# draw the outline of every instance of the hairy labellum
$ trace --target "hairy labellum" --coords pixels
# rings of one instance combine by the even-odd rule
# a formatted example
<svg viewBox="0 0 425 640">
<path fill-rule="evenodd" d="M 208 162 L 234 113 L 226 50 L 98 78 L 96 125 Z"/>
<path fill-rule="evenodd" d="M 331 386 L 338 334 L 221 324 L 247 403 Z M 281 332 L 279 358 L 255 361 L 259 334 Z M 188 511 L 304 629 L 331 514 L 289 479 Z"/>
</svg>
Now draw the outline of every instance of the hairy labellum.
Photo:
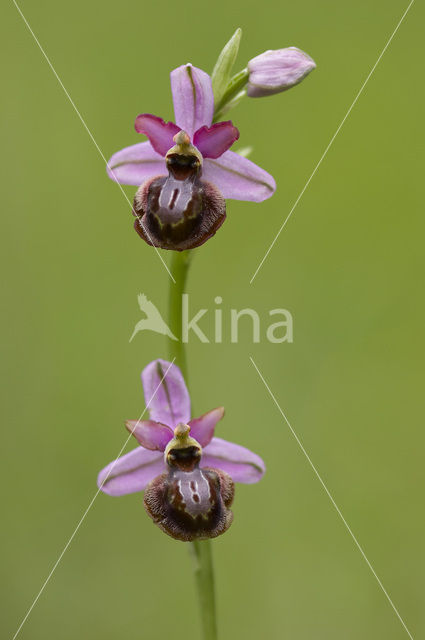
<svg viewBox="0 0 425 640">
<path fill-rule="evenodd" d="M 144 503 L 147 512 L 153 520 L 165 533 L 178 540 L 187 541 L 217 537 L 229 528 L 233 519 L 233 514 L 230 510 L 234 495 L 234 485 L 231 477 L 221 470 L 209 468 L 198 468 L 201 457 L 201 449 L 198 443 L 191 438 L 189 443 L 186 438 L 180 445 L 174 438 L 165 455 L 169 471 L 153 479 L 145 490 Z"/>
<path fill-rule="evenodd" d="M 225 199 L 215 186 L 201 178 L 201 166 L 198 158 L 194 155 L 169 153 L 167 157 L 168 176 L 158 176 L 143 183 L 136 194 L 134 201 L 133 212 L 136 217 L 135 230 L 148 244 L 165 249 L 182 250 L 194 248 L 201 245 L 214 235 L 226 218 Z"/>
</svg>

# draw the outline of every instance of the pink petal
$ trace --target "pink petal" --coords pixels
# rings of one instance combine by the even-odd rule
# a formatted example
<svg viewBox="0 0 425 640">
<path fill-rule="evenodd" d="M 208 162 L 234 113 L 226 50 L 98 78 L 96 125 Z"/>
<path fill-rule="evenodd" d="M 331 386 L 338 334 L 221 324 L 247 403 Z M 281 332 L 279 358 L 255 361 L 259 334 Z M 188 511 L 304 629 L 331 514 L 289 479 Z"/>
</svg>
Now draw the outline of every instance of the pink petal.
<svg viewBox="0 0 425 640">
<path fill-rule="evenodd" d="M 180 130 L 180 128 L 172 122 L 166 122 L 162 119 L 156 116 L 149 114 L 140 114 L 136 119 L 135 124 L 135 128 L 138 133 L 146 134 L 154 150 L 163 156 L 175 145 L 173 138 Z"/>
<path fill-rule="evenodd" d="M 193 419 L 188 423 L 190 427 L 190 435 L 198 441 L 202 447 L 206 447 L 212 440 L 217 422 L 223 418 L 224 414 L 224 407 L 219 407 L 204 414 L 198 418 Z"/>
<path fill-rule="evenodd" d="M 229 121 L 216 123 L 209 128 L 207 126 L 203 126 L 195 132 L 193 140 L 194 145 L 198 148 L 204 158 L 211 158 L 215 159 L 219 157 L 232 146 L 232 145 L 239 137 L 239 130 Z"/>
<path fill-rule="evenodd" d="M 164 451 L 166 446 L 173 436 L 173 431 L 167 426 L 158 422 L 152 421 L 138 421 L 130 420 L 125 423 L 127 429 L 145 449 Z"/>
<path fill-rule="evenodd" d="M 158 359 L 147 365 L 141 374 L 146 405 L 151 419 L 157 422 L 160 422 L 174 429 L 180 422 L 187 423 L 190 418 L 190 397 L 181 372 L 177 366 L 167 361 Z"/>
<path fill-rule="evenodd" d="M 179 67 L 172 71 L 170 75 L 175 117 L 176 122 L 192 139 L 193 133 L 206 124 L 208 128 L 212 122 L 214 107 L 214 98 L 212 88 L 211 79 L 208 74 L 190 64 L 186 64 Z"/>
<path fill-rule="evenodd" d="M 240 445 L 223 440 L 219 438 L 213 438 L 211 442 L 204 450 L 200 467 L 210 467 L 220 469 L 229 474 L 235 482 L 248 483 L 254 483 L 259 481 L 265 472 L 265 465 L 262 459 L 257 455 L 244 447 Z"/>
<path fill-rule="evenodd" d="M 168 174 L 163 156 L 156 153 L 149 142 L 143 142 L 125 148 L 117 152 L 111 157 L 107 165 L 107 172 L 110 178 L 122 184 L 134 185 L 139 186 L 146 180 L 153 177 Z"/>
<path fill-rule="evenodd" d="M 249 160 L 232 151 L 226 151 L 221 157 L 215 160 L 211 159 L 206 159 L 203 164 L 203 179 L 213 183 L 218 187 L 225 199 L 234 199 L 244 201 L 249 201 L 260 202 L 272 196 L 276 188 L 276 184 L 274 178 L 268 173 Z"/>
<path fill-rule="evenodd" d="M 165 471 L 165 465 L 162 453 L 155 451 L 149 451 L 141 447 L 136 448 L 136 449 L 113 461 L 102 470 L 98 475 L 97 484 L 99 488 L 105 493 L 112 496 L 119 496 L 144 490 L 147 485 L 151 480 Z"/>
</svg>

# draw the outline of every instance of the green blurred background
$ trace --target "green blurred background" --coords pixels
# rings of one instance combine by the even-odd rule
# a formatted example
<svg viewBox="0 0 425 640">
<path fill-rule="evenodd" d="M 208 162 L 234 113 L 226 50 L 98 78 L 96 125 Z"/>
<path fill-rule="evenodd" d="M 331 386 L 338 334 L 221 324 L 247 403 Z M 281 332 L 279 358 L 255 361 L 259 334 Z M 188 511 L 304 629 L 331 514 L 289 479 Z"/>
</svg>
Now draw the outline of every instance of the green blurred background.
<svg viewBox="0 0 425 640">
<path fill-rule="evenodd" d="M 415 3 L 252 286 L 249 280 L 408 4 L 399 0 L 256 2 L 249 0 L 170 3 L 22 1 L 20 6 L 105 155 L 141 140 L 133 130 L 134 116 L 143 110 L 172 119 L 168 71 L 188 61 L 210 72 L 219 51 L 238 25 L 244 30 L 238 67 L 265 49 L 296 45 L 314 57 L 319 67 L 302 85 L 285 94 L 261 100 L 247 100 L 231 114 L 241 133 L 241 146 L 254 146 L 253 160 L 275 175 L 279 191 L 264 204 L 228 202 L 228 220 L 215 238 L 197 252 L 190 277 L 191 306 L 214 308 L 214 296 L 222 296 L 225 317 L 231 308 L 253 307 L 265 319 L 270 308 L 286 307 L 294 316 L 294 344 L 253 344 L 247 322 L 238 344 L 202 344 L 194 337 L 188 347 L 192 394 L 198 413 L 223 403 L 228 413 L 217 434 L 252 448 L 263 456 L 269 469 L 261 484 L 237 487 L 234 526 L 214 544 L 221 639 L 404 639 L 407 635 L 248 359 L 253 356 L 415 639 L 424 636 L 424 481 L 423 112 L 423 6 Z M 144 405 L 139 374 L 147 362 L 167 354 L 162 336 L 144 333 L 127 342 L 140 315 L 136 295 L 143 291 L 165 314 L 168 278 L 156 255 L 134 233 L 128 205 L 116 185 L 107 179 L 103 162 L 15 8 L 10 1 L 2 8 L 2 245 L 3 300 L 2 349 L 2 554 L 1 633 L 11 638 L 96 491 L 96 473 L 117 454 L 127 435 L 122 420 L 139 416 Z M 199 638 L 198 611 L 187 548 L 160 533 L 145 515 L 140 494 L 117 499 L 99 495 L 20 634 L 22 640 Z M 212 311 L 200 325 L 212 335 Z"/>
</svg>

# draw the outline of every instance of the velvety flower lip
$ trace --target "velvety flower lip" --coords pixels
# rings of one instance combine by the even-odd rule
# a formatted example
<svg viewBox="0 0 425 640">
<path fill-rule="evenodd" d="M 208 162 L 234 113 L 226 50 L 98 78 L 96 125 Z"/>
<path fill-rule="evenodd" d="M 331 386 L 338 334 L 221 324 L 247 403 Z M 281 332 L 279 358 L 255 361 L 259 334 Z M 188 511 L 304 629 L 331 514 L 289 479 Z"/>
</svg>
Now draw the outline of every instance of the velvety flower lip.
<svg viewBox="0 0 425 640">
<path fill-rule="evenodd" d="M 190 435 L 204 448 L 200 468 L 208 467 L 224 471 L 236 482 L 251 483 L 259 481 L 265 472 L 265 464 L 259 456 L 242 446 L 213 436 L 215 427 L 225 414 L 222 406 L 208 412 L 197 418 L 190 419 L 190 401 L 189 394 L 180 370 L 176 365 L 160 359 L 150 363 L 142 372 L 142 379 L 146 401 L 151 419 L 144 421 L 127 421 L 126 427 L 138 441 L 140 446 L 107 465 L 98 475 L 98 487 L 106 494 L 116 496 L 143 491 L 152 480 L 166 470 L 163 452 L 173 437 L 173 430 L 176 425 L 186 423 L 190 428 Z"/>
<path fill-rule="evenodd" d="M 168 174 L 164 157 L 173 145 L 173 136 L 180 130 L 185 131 L 203 156 L 202 177 L 215 185 L 225 198 L 260 202 L 272 196 L 276 188 L 276 184 L 272 176 L 249 160 L 229 150 L 231 145 L 239 138 L 239 132 L 230 121 L 212 124 L 214 109 L 214 99 L 210 75 L 190 64 L 185 64 L 172 71 L 170 75 L 175 115 L 175 123 L 165 121 L 154 115 L 143 113 L 136 118 L 135 127 L 138 132 L 148 136 L 149 141 L 127 147 L 111 156 L 107 166 L 107 171 L 110 178 L 122 184 L 139 186 L 149 179 Z"/>
</svg>

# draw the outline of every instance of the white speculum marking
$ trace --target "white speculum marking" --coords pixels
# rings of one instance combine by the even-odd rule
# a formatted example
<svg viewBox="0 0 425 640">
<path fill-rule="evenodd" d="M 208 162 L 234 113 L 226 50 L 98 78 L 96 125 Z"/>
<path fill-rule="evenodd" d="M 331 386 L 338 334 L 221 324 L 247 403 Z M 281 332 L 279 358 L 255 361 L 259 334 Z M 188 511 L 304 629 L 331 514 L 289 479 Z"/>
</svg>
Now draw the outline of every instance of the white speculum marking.
<svg viewBox="0 0 425 640">
<path fill-rule="evenodd" d="M 185 511 L 194 518 L 199 515 L 206 515 L 210 511 L 212 506 L 210 501 L 211 495 L 210 486 L 207 478 L 201 473 L 196 479 L 192 478 L 188 479 L 183 482 L 179 478 L 177 485 L 185 507 Z M 209 509 L 205 510 L 205 504 L 210 504 Z"/>
<path fill-rule="evenodd" d="M 173 189 L 167 188 L 167 184 L 166 182 L 161 190 L 159 200 L 159 205 L 161 208 L 173 210 L 178 204 L 181 194 L 181 190 L 176 188 Z"/>
</svg>

